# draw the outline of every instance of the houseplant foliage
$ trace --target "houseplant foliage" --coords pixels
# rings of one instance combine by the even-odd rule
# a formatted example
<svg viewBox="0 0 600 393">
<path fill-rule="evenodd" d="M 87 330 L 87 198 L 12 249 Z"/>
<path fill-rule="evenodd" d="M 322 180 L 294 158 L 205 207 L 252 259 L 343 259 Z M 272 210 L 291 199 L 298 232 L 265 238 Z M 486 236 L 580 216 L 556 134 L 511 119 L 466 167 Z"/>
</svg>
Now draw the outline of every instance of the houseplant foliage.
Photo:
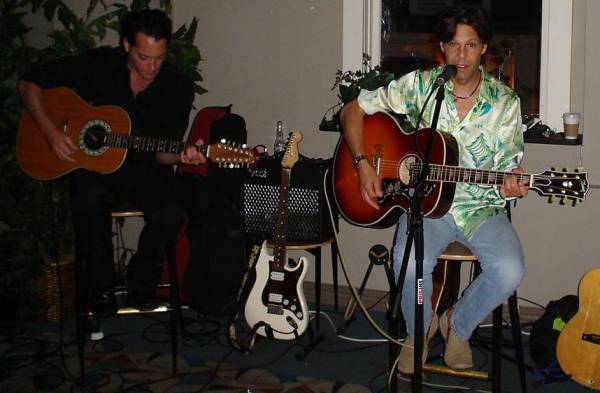
<svg viewBox="0 0 600 393">
<path fill-rule="evenodd" d="M 320 125 L 320 130 L 325 130 L 340 131 L 339 120 L 339 110 L 345 104 L 358 97 L 361 90 L 374 90 L 382 86 L 386 86 L 395 79 L 394 73 L 383 71 L 379 65 L 373 67 L 371 64 L 371 59 L 369 55 L 363 53 L 362 64 L 362 70 L 348 71 L 337 70 L 336 77 L 332 90 L 338 89 L 338 94 L 339 102 L 329 109 L 324 116 Z M 331 119 L 327 120 L 328 113 L 332 114 Z"/>
<path fill-rule="evenodd" d="M 130 10 L 148 8 L 151 0 L 134 0 L 126 3 L 115 3 L 107 6 L 102 0 L 90 0 L 84 16 L 78 16 L 62 0 L 0 0 L 0 104 L 2 111 L 0 118 L 0 240 L 0 300 L 14 305 L 19 321 L 25 321 L 36 311 L 35 276 L 41 274 L 48 263 L 66 254 L 72 255 L 72 234 L 68 195 L 68 181 L 64 179 L 47 182 L 41 182 L 28 178 L 20 169 L 16 160 L 15 146 L 16 132 L 22 108 L 17 89 L 17 83 L 22 74 L 36 61 L 52 61 L 64 56 L 80 53 L 100 44 L 109 30 L 118 31 L 120 19 Z M 201 60 L 200 53 L 193 43 L 198 21 L 194 18 L 188 26 L 184 25 L 174 30 L 167 60 L 175 64 L 194 81 L 196 94 L 206 92 L 199 83 L 203 80 L 197 66 Z M 55 21 L 56 28 L 48 34 L 53 43 L 43 48 L 37 48 L 27 43 L 27 35 L 31 28 L 26 22 L 26 15 L 42 11 L 47 21 Z M 172 6 L 170 0 L 159 0 L 159 7 L 169 13 Z"/>
</svg>

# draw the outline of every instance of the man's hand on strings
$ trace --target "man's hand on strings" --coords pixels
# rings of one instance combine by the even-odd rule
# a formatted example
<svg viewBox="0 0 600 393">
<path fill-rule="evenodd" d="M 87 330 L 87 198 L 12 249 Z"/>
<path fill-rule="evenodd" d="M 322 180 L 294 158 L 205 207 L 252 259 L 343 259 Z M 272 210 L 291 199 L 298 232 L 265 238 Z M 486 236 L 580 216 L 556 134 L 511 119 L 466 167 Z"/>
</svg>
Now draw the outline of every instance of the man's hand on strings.
<svg viewBox="0 0 600 393">
<path fill-rule="evenodd" d="M 518 176 L 507 176 L 504 182 L 499 191 L 502 198 L 521 197 L 527 195 L 528 191 L 528 187 L 519 181 L 518 177 L 524 173 L 523 169 L 519 167 L 512 170 L 512 173 Z"/>
<path fill-rule="evenodd" d="M 375 169 L 365 160 L 364 160 L 359 163 L 358 170 L 360 182 L 360 190 L 361 196 L 369 205 L 378 210 L 380 209 L 378 202 L 378 198 L 382 197 L 383 193 L 380 180 L 376 173 Z"/>
<path fill-rule="evenodd" d="M 56 129 L 46 134 L 48 142 L 52 149 L 55 154 L 59 159 L 64 161 L 75 162 L 73 155 L 78 149 L 78 148 L 68 135 L 61 132 L 57 129 Z"/>
</svg>

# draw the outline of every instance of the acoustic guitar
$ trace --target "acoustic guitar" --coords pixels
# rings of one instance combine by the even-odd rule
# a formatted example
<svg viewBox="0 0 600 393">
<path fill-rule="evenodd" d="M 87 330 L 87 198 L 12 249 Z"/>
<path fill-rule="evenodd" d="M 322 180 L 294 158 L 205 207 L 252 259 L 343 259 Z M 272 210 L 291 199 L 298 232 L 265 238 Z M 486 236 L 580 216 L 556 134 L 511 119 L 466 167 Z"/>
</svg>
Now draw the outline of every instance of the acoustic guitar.
<svg viewBox="0 0 600 393">
<path fill-rule="evenodd" d="M 556 349 L 558 362 L 564 373 L 580 384 L 591 389 L 600 390 L 600 268 L 587 272 L 581 280 L 578 291 L 579 303 L 579 308 L 576 314 L 566 324 L 559 336 Z"/>
<path fill-rule="evenodd" d="M 379 210 L 372 207 L 363 200 L 359 192 L 359 177 L 353 165 L 353 157 L 342 136 L 339 141 L 334 154 L 333 172 L 334 194 L 336 203 L 345 219 L 355 225 L 371 227 L 384 227 L 396 224 L 399 214 L 409 209 L 411 202 L 411 194 L 415 182 L 423 168 L 420 151 L 425 151 L 430 131 L 425 129 L 410 133 L 403 130 L 393 117 L 385 113 L 377 113 L 365 117 L 363 126 L 364 132 L 364 143 L 366 155 L 382 181 L 383 197 L 379 199 Z M 452 203 L 457 182 L 490 186 L 502 185 L 507 176 L 514 176 L 512 172 L 493 171 L 461 167 L 457 166 L 458 160 L 458 148 L 455 138 L 447 133 L 436 131 L 424 192 L 423 207 L 424 216 L 432 218 L 442 217 L 449 209 Z M 549 170 L 539 174 L 523 174 L 518 176 L 519 180 L 542 196 L 558 197 L 563 201 L 568 198 L 575 202 L 583 200 L 589 188 L 587 173 Z"/>
<path fill-rule="evenodd" d="M 60 160 L 54 153 L 35 121 L 25 109 L 21 115 L 16 142 L 17 160 L 25 174 L 39 180 L 48 180 L 60 177 L 76 169 L 81 168 L 105 174 L 116 171 L 124 162 L 127 151 L 131 149 L 154 152 L 179 153 L 189 145 L 179 141 L 132 135 L 130 119 L 126 111 L 117 106 L 90 106 L 72 90 L 62 87 L 43 90 L 43 102 L 51 119 L 79 148 L 73 155 L 74 162 Z M 244 147 L 238 147 L 225 142 L 204 146 L 200 149 L 210 160 L 222 166 L 242 167 L 252 165 L 257 157 L 253 151 Z"/>
<path fill-rule="evenodd" d="M 282 170 L 278 204 L 276 215 L 275 234 L 273 252 L 270 251 L 266 239 L 263 243 L 258 260 L 255 266 L 256 278 L 245 305 L 245 317 L 248 325 L 260 335 L 285 340 L 291 340 L 296 338 L 304 332 L 308 326 L 309 318 L 307 305 L 303 290 L 303 283 L 308 265 L 306 258 L 302 257 L 293 265 L 289 263 L 286 246 L 286 238 L 288 218 L 288 204 L 290 192 L 290 180 L 292 167 L 298 160 L 299 155 L 297 145 L 302 139 L 302 134 L 298 131 L 293 131 L 281 162 Z"/>
</svg>

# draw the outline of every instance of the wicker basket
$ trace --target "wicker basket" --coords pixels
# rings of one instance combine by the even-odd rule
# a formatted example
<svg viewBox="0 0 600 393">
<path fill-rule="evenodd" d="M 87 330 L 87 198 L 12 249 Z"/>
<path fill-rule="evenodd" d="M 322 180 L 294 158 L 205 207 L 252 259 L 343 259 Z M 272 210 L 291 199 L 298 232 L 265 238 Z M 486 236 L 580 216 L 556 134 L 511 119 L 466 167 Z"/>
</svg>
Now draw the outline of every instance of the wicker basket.
<svg viewBox="0 0 600 393">
<path fill-rule="evenodd" d="M 52 321 L 56 321 L 60 320 L 60 299 L 59 282 L 62 282 L 63 307 L 65 320 L 74 315 L 75 277 L 74 261 L 66 259 L 65 261 L 59 263 L 60 280 L 58 279 L 56 263 L 48 263 L 42 276 L 36 280 L 39 291 L 40 298 L 45 307 L 40 316 L 41 319 Z"/>
</svg>

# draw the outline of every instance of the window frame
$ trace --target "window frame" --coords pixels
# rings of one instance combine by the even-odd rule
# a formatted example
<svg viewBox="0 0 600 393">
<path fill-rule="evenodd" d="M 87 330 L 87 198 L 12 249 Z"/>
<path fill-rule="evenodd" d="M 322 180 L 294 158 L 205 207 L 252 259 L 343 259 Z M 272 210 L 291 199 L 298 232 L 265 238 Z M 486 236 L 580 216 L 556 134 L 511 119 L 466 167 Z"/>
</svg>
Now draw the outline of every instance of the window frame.
<svg viewBox="0 0 600 393">
<path fill-rule="evenodd" d="M 572 65 L 571 64 L 573 0 L 542 0 L 542 20 L 540 66 L 540 118 L 543 123 L 557 130 L 562 130 L 562 123 L 561 114 L 570 110 Z M 380 64 L 381 54 L 381 26 L 382 0 L 343 0 L 343 70 L 356 70 L 362 67 L 362 53 L 366 53 L 371 57 L 373 66 Z"/>
</svg>

